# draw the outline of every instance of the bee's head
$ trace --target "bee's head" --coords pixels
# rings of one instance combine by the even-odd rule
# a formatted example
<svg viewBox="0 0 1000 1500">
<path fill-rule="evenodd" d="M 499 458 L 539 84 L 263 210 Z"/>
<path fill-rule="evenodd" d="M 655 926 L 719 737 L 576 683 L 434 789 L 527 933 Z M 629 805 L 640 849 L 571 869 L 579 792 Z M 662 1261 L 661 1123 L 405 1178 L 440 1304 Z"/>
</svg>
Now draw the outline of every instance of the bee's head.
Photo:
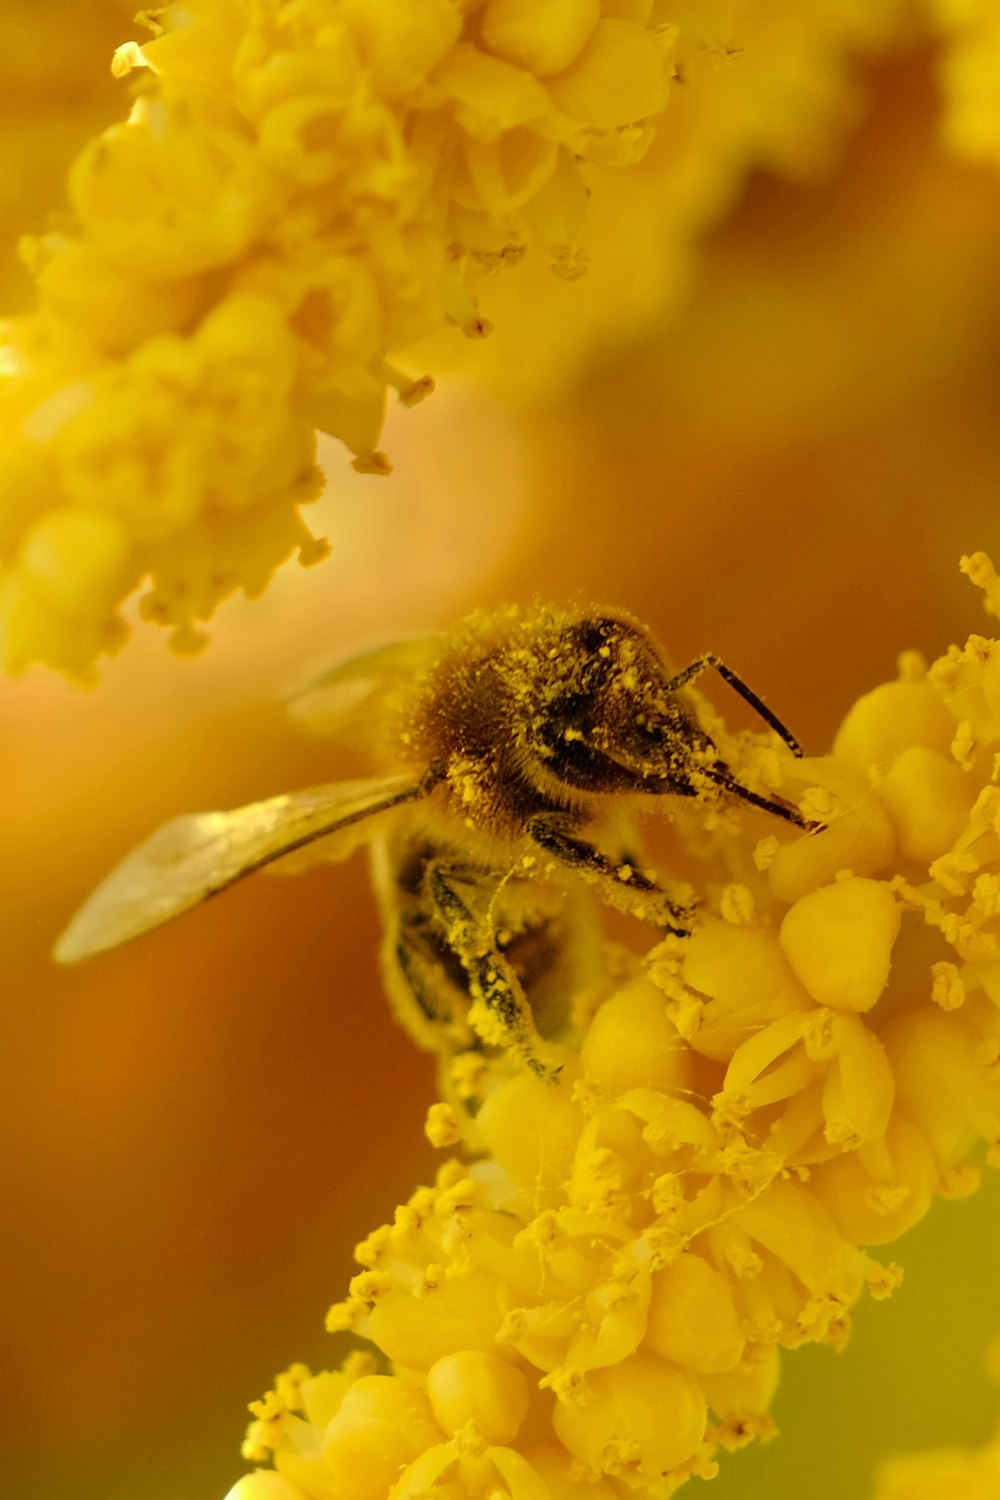
<svg viewBox="0 0 1000 1500">
<path fill-rule="evenodd" d="M 691 793 L 694 768 L 701 759 L 715 759 L 708 737 L 670 685 L 670 671 L 644 629 L 624 616 L 589 615 L 538 633 L 523 663 L 527 668 L 521 680 L 526 697 L 522 748 L 552 777 L 568 787 L 588 793 L 669 792 Z"/>
</svg>

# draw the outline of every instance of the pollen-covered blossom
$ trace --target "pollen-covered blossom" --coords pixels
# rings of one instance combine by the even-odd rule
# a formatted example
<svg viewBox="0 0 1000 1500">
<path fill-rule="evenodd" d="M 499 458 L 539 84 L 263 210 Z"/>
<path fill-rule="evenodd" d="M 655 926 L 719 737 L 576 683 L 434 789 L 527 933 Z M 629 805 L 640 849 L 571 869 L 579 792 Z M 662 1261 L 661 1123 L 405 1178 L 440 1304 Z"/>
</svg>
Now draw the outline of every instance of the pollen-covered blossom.
<svg viewBox="0 0 1000 1500">
<path fill-rule="evenodd" d="M 641 157 L 667 99 L 674 31 L 648 0 L 195 0 L 156 13 L 154 40 L 118 49 L 116 71 L 133 76 L 136 98 L 130 117 L 86 146 L 70 171 L 68 224 L 25 246 L 41 294 L 39 312 L 7 328 L 0 413 L 0 607 L 6 623 L 5 660 L 12 670 L 38 659 L 79 674 L 121 637 L 118 603 L 147 576 L 144 614 L 175 627 L 175 645 L 193 650 L 201 639 L 194 625 L 238 585 L 252 595 L 295 548 L 306 563 L 323 554 L 298 517 L 297 505 L 318 493 L 314 428 L 343 439 L 364 471 L 387 470 L 378 445 L 388 389 L 413 403 L 430 385 L 395 368 L 386 356 L 449 321 L 475 337 L 487 330 L 466 287 L 467 267 L 513 262 L 529 244 L 567 275 L 578 271 L 588 163 L 626 164 Z"/>
<path fill-rule="evenodd" d="M 554 1084 L 504 1060 L 466 1054 L 455 1063 L 449 1097 L 431 1108 L 427 1133 L 437 1146 L 464 1150 L 356 1249 L 361 1270 L 327 1322 L 369 1340 L 379 1357 L 356 1353 L 333 1375 L 293 1367 L 254 1408 L 244 1456 L 265 1467 L 237 1482 L 228 1500 L 453 1500 L 511 1495 L 516 1500 L 597 1500 L 670 1494 L 690 1476 L 714 1474 L 719 1451 L 771 1433 L 769 1410 L 782 1350 L 847 1338 L 851 1308 L 865 1287 L 883 1297 L 901 1273 L 872 1254 L 922 1218 L 934 1196 L 968 1194 L 979 1175 L 969 1156 L 980 1141 L 1000 1166 L 1000 644 L 975 635 L 928 668 L 914 652 L 903 654 L 898 677 L 862 697 L 845 716 L 829 756 L 782 763 L 753 736 L 721 741 L 742 779 L 795 799 L 819 830 L 773 832 L 763 815 L 694 804 L 677 816 L 691 855 L 700 863 L 701 914 L 690 936 L 668 936 L 643 961 L 618 958 L 602 983 L 577 999 L 573 1029 L 556 1039 L 563 1070 Z M 1000 613 L 1000 582 L 981 553 L 963 565 Z"/>
</svg>

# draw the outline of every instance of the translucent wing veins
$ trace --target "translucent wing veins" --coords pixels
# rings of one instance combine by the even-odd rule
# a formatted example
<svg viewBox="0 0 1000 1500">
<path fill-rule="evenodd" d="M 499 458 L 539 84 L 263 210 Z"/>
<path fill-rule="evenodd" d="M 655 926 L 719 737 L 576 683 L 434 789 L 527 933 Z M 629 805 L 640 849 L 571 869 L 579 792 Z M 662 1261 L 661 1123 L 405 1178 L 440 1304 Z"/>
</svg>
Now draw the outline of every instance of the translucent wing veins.
<svg viewBox="0 0 1000 1500">
<path fill-rule="evenodd" d="M 170 920 L 280 857 L 361 820 L 426 795 L 437 778 L 433 770 L 420 777 L 415 774 L 322 786 L 269 798 L 232 811 L 187 815 L 169 821 L 123 860 L 87 899 L 56 943 L 52 954 L 59 963 L 70 964 L 125 942 Z"/>
</svg>

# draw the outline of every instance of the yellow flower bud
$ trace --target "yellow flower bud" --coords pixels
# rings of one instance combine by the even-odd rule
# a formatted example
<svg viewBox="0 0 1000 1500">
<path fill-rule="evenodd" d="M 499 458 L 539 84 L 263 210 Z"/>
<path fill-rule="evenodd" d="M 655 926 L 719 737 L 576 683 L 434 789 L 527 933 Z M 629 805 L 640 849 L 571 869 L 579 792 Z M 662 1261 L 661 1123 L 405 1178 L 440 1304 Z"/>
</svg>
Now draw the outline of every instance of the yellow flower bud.
<svg viewBox="0 0 1000 1500">
<path fill-rule="evenodd" d="M 493 142 L 503 132 L 539 119 L 549 111 L 549 99 L 544 88 L 532 74 L 499 58 L 489 56 L 468 43 L 459 43 L 435 71 L 434 81 L 454 103 L 458 121 L 469 134 L 482 141 Z"/>
<path fill-rule="evenodd" d="M 850 1302 L 856 1296 L 862 1280 L 860 1252 L 841 1237 L 829 1212 L 805 1184 L 789 1179 L 777 1179 L 759 1196 L 740 1207 L 734 1215 L 734 1222 L 787 1267 L 812 1293 L 836 1297 Z"/>
<path fill-rule="evenodd" d="M 957 722 L 929 677 L 916 680 L 906 679 L 881 685 L 858 700 L 845 717 L 835 736 L 833 755 L 866 775 L 873 767 L 884 771 L 905 751 L 915 746 L 934 749 L 948 757 Z"/>
<path fill-rule="evenodd" d="M 683 40 L 712 54 L 724 53 L 735 41 L 738 46 L 738 33 L 734 36 L 733 6 L 730 0 L 672 0 L 670 11 L 670 21 L 676 25 Z"/>
<path fill-rule="evenodd" d="M 340 0 L 339 7 L 350 27 L 364 63 L 369 69 L 380 98 L 392 101 L 399 99 L 423 83 L 426 74 L 443 58 L 458 39 L 461 31 L 461 18 L 452 0 Z"/>
<path fill-rule="evenodd" d="M 550 176 L 526 209 L 527 216 L 545 245 L 553 249 L 576 245 L 583 231 L 587 206 L 587 193 L 574 158 L 566 148 L 561 148 Z"/>
<path fill-rule="evenodd" d="M 445 1102 L 438 1102 L 430 1106 L 425 1124 L 425 1133 L 431 1145 L 437 1149 L 441 1149 L 457 1144 L 461 1139 L 461 1123 L 452 1104 Z"/>
<path fill-rule="evenodd" d="M 19 672 L 43 654 L 43 659 L 67 673 L 86 680 L 93 672 L 93 661 L 101 651 L 113 652 L 121 642 L 126 628 L 115 618 L 82 621 L 58 615 L 46 606 L 27 580 L 10 575 L 0 583 L 0 604 L 4 617 L 0 646 L 4 667 L 12 673 Z"/>
<path fill-rule="evenodd" d="M 253 1473 L 242 1477 L 227 1493 L 223 1500 L 308 1500 L 303 1491 L 279 1474 L 271 1470 L 257 1470 Z"/>
<path fill-rule="evenodd" d="M 442 1435 L 425 1396 L 397 1377 L 371 1376 L 359 1380 L 347 1391 L 340 1409 L 326 1428 L 323 1443 L 324 1458 L 344 1500 L 383 1500 L 404 1467 L 427 1449 L 442 1442 Z"/>
<path fill-rule="evenodd" d="M 550 1500 L 616 1500 L 616 1492 L 606 1479 L 582 1478 L 575 1471 L 577 1466 L 572 1458 L 562 1446 L 554 1442 L 527 1448 L 525 1457 L 545 1485 Z"/>
<path fill-rule="evenodd" d="M 661 42 L 648 29 L 620 19 L 603 19 L 596 25 L 585 47 L 570 67 L 547 81 L 550 94 L 557 108 L 581 123 L 600 129 L 612 129 L 654 115 L 665 107 L 668 89 L 666 60 Z"/>
<path fill-rule="evenodd" d="M 692 1458 L 705 1438 L 706 1404 L 697 1381 L 687 1372 L 646 1352 L 638 1352 L 618 1365 L 592 1372 L 587 1378 L 587 1399 L 579 1403 L 558 1402 L 553 1419 L 556 1433 L 573 1455 L 590 1468 L 648 1481 L 655 1480 Z"/>
<path fill-rule="evenodd" d="M 233 56 L 241 40 L 240 23 L 242 16 L 239 0 L 187 0 L 182 4 L 171 4 L 160 10 L 157 18 L 164 31 L 142 44 L 141 55 L 155 72 L 198 80 L 213 89 L 225 89 L 230 85 Z"/>
<path fill-rule="evenodd" d="M 780 1352 L 774 1345 L 749 1349 L 748 1354 L 732 1371 L 704 1375 L 699 1379 L 710 1407 L 723 1420 L 740 1427 L 766 1414 L 778 1384 L 780 1375 Z"/>
<path fill-rule="evenodd" d="M 895 1079 L 882 1042 L 857 1016 L 849 1013 L 827 1013 L 832 1065 L 828 1071 L 822 1094 L 825 1139 L 846 1148 L 878 1140 L 886 1129 L 895 1096 Z M 812 1055 L 823 1055 L 821 1049 Z"/>
<path fill-rule="evenodd" d="M 810 1001 L 779 947 L 773 930 L 740 926 L 708 918 L 698 926 L 686 944 L 682 975 L 685 984 L 711 998 L 702 1011 L 698 1030 L 689 1038 L 694 1049 L 718 1061 L 728 1061 L 737 1047 L 748 1037 L 778 1018 L 806 1009 Z"/>
<path fill-rule="evenodd" d="M 103 352 L 122 355 L 158 333 L 179 330 L 193 323 L 207 298 L 207 289 L 199 276 L 150 282 L 124 273 L 91 245 L 73 242 L 59 242 L 58 253 L 48 254 L 50 245 L 44 242 L 39 246 L 42 263 L 37 275 L 39 290 L 48 307 L 67 320 L 86 327 Z"/>
<path fill-rule="evenodd" d="M 978 1103 L 984 1091 L 984 1076 L 976 1056 L 976 1039 L 961 1018 L 963 1011 L 945 1013 L 932 1004 L 901 1010 L 882 1028 L 881 1036 L 895 1075 L 899 1110 L 915 1123 L 926 1138 L 940 1166 L 948 1167 L 964 1156 L 975 1138 Z"/>
<path fill-rule="evenodd" d="M 275 1435 L 274 1461 L 277 1472 L 311 1500 L 342 1500 L 343 1490 L 331 1473 L 324 1457 L 321 1430 L 287 1409 L 277 1418 Z"/>
<path fill-rule="evenodd" d="M 656 1354 L 697 1373 L 726 1371 L 737 1364 L 744 1350 L 745 1342 L 727 1279 L 699 1255 L 685 1252 L 653 1274 L 645 1344 Z"/>
<path fill-rule="evenodd" d="M 471 1487 L 475 1493 L 481 1485 L 465 1485 L 456 1477 L 459 1458 L 458 1445 L 453 1441 L 441 1443 L 419 1455 L 401 1474 L 390 1492 L 392 1500 L 428 1500 L 432 1496 L 437 1500 L 465 1500 Z M 463 1467 L 476 1470 L 476 1479 L 489 1481 L 493 1476 L 489 1471 L 488 1461 L 465 1458 Z"/>
<path fill-rule="evenodd" d="M 379 1296 L 366 1322 L 364 1331 L 394 1362 L 411 1369 L 421 1370 L 457 1348 L 477 1347 L 492 1348 L 502 1320 L 497 1299 L 497 1284 L 493 1276 L 481 1271 L 465 1269 L 447 1277 L 415 1299 L 409 1285 L 388 1289 Z"/>
<path fill-rule="evenodd" d="M 578 55 L 601 17 L 601 0 L 487 0 L 481 23 L 481 35 L 488 48 L 498 55 L 540 76 L 556 73 L 568 67 Z"/>
<path fill-rule="evenodd" d="M 177 88 L 168 100 L 150 100 L 125 124 L 113 126 L 85 148 L 70 171 L 69 188 L 73 207 L 91 244 L 126 275 L 152 280 L 188 275 L 230 263 L 242 256 L 267 217 L 267 183 L 244 129 L 203 116 L 192 92 Z"/>
<path fill-rule="evenodd" d="M 242 112 L 259 125 L 266 113 L 277 105 L 301 96 L 326 95 L 331 107 L 346 108 L 351 95 L 352 76 L 356 86 L 358 58 L 348 36 L 341 32 L 334 37 L 327 33 L 326 39 L 330 45 L 272 51 L 260 36 L 244 36 L 238 70 L 240 106 Z"/>
<path fill-rule="evenodd" d="M 818 1004 L 863 1013 L 875 1004 L 888 982 L 892 946 L 900 930 L 900 914 L 887 884 L 868 879 L 848 878 L 800 897 L 785 915 L 779 933 L 779 942 L 795 973 Z"/>
<path fill-rule="evenodd" d="M 600 1083 L 613 1098 L 631 1088 L 648 1087 L 672 1093 L 687 1091 L 691 1082 L 691 1052 L 668 1017 L 664 995 L 648 978 L 640 977 L 613 995 L 603 1004 L 591 1023 L 581 1049 L 581 1060 L 585 1074 Z"/>
<path fill-rule="evenodd" d="M 952 757 L 922 746 L 912 746 L 897 758 L 879 785 L 879 793 L 895 828 L 900 851 L 906 857 L 926 865 L 952 848 L 964 828 L 978 788 Z"/>
<path fill-rule="evenodd" d="M 722 1095 L 754 1108 L 767 1106 L 800 1091 L 817 1077 L 817 1062 L 826 1060 L 815 1055 L 815 1049 L 808 1051 L 801 1045 L 815 1026 L 813 1012 L 803 1009 L 755 1030 L 735 1049 L 724 1077 Z"/>
<path fill-rule="evenodd" d="M 299 1397 L 305 1409 L 309 1422 L 320 1429 L 324 1429 L 340 1408 L 348 1390 L 360 1377 L 374 1374 L 378 1364 L 370 1354 L 357 1350 L 347 1357 L 342 1369 L 335 1371 L 324 1371 L 314 1375 L 307 1374 L 299 1386 Z"/>
<path fill-rule="evenodd" d="M 583 1322 L 569 1342 L 566 1358 L 566 1367 L 575 1372 L 616 1365 L 634 1352 L 642 1341 L 646 1325 L 649 1300 L 650 1277 L 647 1272 L 622 1281 L 611 1280 L 597 1285 L 585 1299 Z"/>
<path fill-rule="evenodd" d="M 453 1435 L 471 1421 L 486 1443 L 493 1445 L 508 1445 L 513 1442 L 528 1412 L 530 1393 L 527 1378 L 521 1370 L 496 1354 L 480 1350 L 465 1350 L 445 1356 L 432 1365 L 427 1375 L 427 1394 L 435 1417 L 446 1434 Z"/>
<path fill-rule="evenodd" d="M 119 593 L 130 562 L 130 545 L 124 529 L 118 519 L 106 512 L 67 508 L 52 512 L 38 522 L 25 538 L 21 558 L 21 573 L 47 608 L 63 616 L 86 615 L 93 599 L 100 598 L 110 608 Z"/>
<path fill-rule="evenodd" d="M 450 1493 L 442 1496 L 442 1500 L 467 1500 L 469 1494 L 509 1495 L 512 1500 L 551 1500 L 546 1488 L 534 1470 L 521 1453 L 510 1447 L 495 1446 L 489 1449 L 480 1473 L 469 1475 L 470 1482 L 463 1487 L 455 1486 Z M 480 1477 L 487 1463 L 502 1482 L 502 1488 L 488 1482 L 494 1477 L 490 1474 L 485 1485 Z M 422 1500 L 418 1494 L 412 1500 Z"/>
<path fill-rule="evenodd" d="M 879 799 L 871 789 L 866 776 L 827 759 L 800 763 L 809 779 L 833 792 L 840 805 L 827 826 L 819 832 L 784 843 L 777 850 L 768 870 L 768 881 L 771 892 L 777 900 L 790 903 L 819 886 L 827 884 L 841 871 L 848 870 L 859 876 L 873 875 L 886 868 L 897 850 L 893 827 Z"/>
<path fill-rule="evenodd" d="M 809 1183 L 829 1210 L 841 1234 L 858 1245 L 879 1245 L 891 1242 L 923 1218 L 931 1202 L 940 1176 L 932 1152 L 919 1129 L 899 1113 L 890 1120 L 883 1145 L 847 1152 L 813 1168 Z"/>
<path fill-rule="evenodd" d="M 476 1120 L 486 1146 L 518 1187 L 528 1191 L 535 1206 L 544 1207 L 548 1197 L 559 1191 L 570 1176 L 582 1119 L 579 1109 L 572 1100 L 568 1083 L 550 1084 L 542 1082 L 525 1070 L 505 1083 L 488 1098 Z"/>
</svg>

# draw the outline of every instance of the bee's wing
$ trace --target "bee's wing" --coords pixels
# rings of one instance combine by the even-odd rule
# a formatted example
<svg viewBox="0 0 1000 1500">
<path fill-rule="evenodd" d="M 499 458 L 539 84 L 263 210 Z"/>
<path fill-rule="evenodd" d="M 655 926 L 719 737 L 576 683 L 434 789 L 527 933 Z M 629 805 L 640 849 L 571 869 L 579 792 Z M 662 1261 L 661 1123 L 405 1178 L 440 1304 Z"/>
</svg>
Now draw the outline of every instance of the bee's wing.
<svg viewBox="0 0 1000 1500">
<path fill-rule="evenodd" d="M 326 736 L 351 734 L 358 723 L 370 719 L 373 701 L 378 694 L 379 701 L 400 686 L 407 686 L 438 659 L 442 651 L 443 637 L 423 637 L 384 644 L 332 665 L 292 690 L 287 699 L 289 713 L 301 726 L 314 733 Z"/>
<path fill-rule="evenodd" d="M 123 860 L 90 896 L 57 941 L 53 955 L 59 963 L 70 964 L 123 943 L 166 922 L 283 855 L 400 804 L 418 799 L 429 790 L 430 778 L 410 773 L 393 777 L 328 785 L 277 796 L 228 812 L 212 812 L 179 817 L 169 821 Z M 341 858 L 349 853 L 354 841 L 344 845 Z"/>
</svg>

